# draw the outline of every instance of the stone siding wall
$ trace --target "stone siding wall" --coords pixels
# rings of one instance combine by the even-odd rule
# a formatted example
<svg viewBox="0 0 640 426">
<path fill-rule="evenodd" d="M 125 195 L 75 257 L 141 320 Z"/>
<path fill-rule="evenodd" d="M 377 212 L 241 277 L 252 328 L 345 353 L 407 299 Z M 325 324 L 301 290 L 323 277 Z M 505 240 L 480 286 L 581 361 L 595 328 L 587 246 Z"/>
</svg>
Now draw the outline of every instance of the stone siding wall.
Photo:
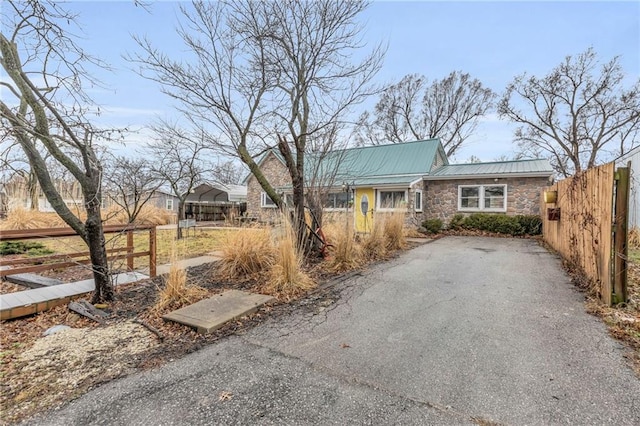
<svg viewBox="0 0 640 426">
<path fill-rule="evenodd" d="M 504 178 L 497 181 L 493 179 L 473 179 L 438 181 L 426 181 L 426 188 L 423 193 L 424 201 L 422 220 L 429 218 L 440 218 L 447 224 L 454 215 L 458 213 L 471 214 L 468 212 L 458 212 L 458 185 L 507 185 L 507 215 L 516 215 L 520 214 L 533 215 L 539 215 L 540 193 L 548 183 L 548 178 Z"/>
<path fill-rule="evenodd" d="M 278 213 L 278 209 L 274 208 L 265 208 L 261 207 L 261 195 L 264 191 L 255 177 L 251 175 L 247 182 L 247 215 L 251 217 L 255 217 L 263 221 L 273 220 Z M 291 186 L 291 180 L 288 171 L 283 163 L 279 160 L 270 152 L 262 163 L 261 170 L 269 182 L 277 189 L 278 187 Z"/>
</svg>

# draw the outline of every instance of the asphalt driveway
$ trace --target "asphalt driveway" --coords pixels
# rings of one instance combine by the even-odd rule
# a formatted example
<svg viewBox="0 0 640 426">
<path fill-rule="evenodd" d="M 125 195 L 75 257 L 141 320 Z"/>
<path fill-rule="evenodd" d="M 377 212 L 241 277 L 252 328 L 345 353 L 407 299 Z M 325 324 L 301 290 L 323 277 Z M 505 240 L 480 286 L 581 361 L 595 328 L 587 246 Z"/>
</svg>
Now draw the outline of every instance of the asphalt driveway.
<svg viewBox="0 0 640 426">
<path fill-rule="evenodd" d="M 640 424 L 640 383 L 623 359 L 624 347 L 609 337 L 603 323 L 584 312 L 583 295 L 574 290 L 558 259 L 532 240 L 465 237 L 449 237 L 421 246 L 338 285 L 342 290 L 337 302 L 270 321 L 241 336 L 230 338 L 156 370 L 106 384 L 63 408 L 29 422 L 33 424 L 159 424 L 468 424 L 490 422 L 505 424 Z"/>
</svg>

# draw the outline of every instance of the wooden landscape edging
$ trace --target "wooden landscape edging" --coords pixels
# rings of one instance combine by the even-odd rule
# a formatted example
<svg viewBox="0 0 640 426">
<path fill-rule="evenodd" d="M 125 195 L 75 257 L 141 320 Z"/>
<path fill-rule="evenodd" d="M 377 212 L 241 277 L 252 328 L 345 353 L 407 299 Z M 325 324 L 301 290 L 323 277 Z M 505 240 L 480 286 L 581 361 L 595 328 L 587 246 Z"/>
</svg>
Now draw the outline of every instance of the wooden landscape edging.
<svg viewBox="0 0 640 426">
<path fill-rule="evenodd" d="M 626 301 L 626 232 L 627 208 L 629 188 L 628 169 L 620 167 L 616 172 L 614 163 L 608 163 L 601 166 L 589 169 L 546 188 L 545 193 L 556 191 L 555 202 L 546 204 L 544 194 L 541 194 L 541 204 L 544 240 L 574 267 L 579 268 L 593 285 L 603 303 L 608 305 Z M 553 197 L 547 197 L 547 201 L 553 201 Z"/>
</svg>

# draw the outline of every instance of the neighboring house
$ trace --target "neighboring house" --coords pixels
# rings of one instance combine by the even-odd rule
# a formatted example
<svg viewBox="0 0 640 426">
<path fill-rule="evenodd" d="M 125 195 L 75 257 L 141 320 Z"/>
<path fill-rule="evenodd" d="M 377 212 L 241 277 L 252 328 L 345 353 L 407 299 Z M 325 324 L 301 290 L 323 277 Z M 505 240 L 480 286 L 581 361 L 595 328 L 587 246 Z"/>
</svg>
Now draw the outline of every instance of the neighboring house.
<svg viewBox="0 0 640 426">
<path fill-rule="evenodd" d="M 177 215 L 179 203 L 179 199 L 168 190 L 164 189 L 155 189 L 146 204 L 162 209 L 169 210 Z"/>
<path fill-rule="evenodd" d="M 185 213 L 187 218 L 194 218 L 198 221 L 206 221 L 221 220 L 235 216 L 239 216 L 246 210 L 247 192 L 247 187 L 240 185 L 228 185 L 217 183 L 203 183 L 192 190 L 186 199 L 185 206 Z"/>
<path fill-rule="evenodd" d="M 636 228 L 640 226 L 640 147 L 637 147 L 626 154 L 622 156 L 615 161 L 617 167 L 627 167 L 630 161 L 630 189 L 628 211 L 628 228 Z"/>
<path fill-rule="evenodd" d="M 25 177 L 16 173 L 7 181 L 2 183 L 3 201 L 3 209 L 10 210 L 19 207 L 27 209 L 31 209 L 32 205 L 32 201 L 27 181 Z M 65 204 L 74 212 L 84 208 L 84 204 L 81 187 L 75 180 L 67 179 L 54 179 L 53 182 L 56 190 L 61 196 Z M 44 212 L 55 212 L 37 183 L 35 187 L 35 194 L 37 201 L 37 210 Z"/>
<path fill-rule="evenodd" d="M 539 214 L 540 196 L 542 188 L 548 185 L 553 172 L 548 160 L 530 160 L 450 165 L 439 139 L 355 148 L 337 151 L 322 161 L 327 178 L 318 179 L 320 183 L 328 181 L 324 206 L 328 210 L 344 211 L 351 205 L 350 212 L 354 215 L 356 229 L 360 232 L 369 232 L 378 215 L 398 211 L 405 211 L 407 222 L 418 225 L 426 218 L 439 218 L 447 223 L 455 213 L 485 212 L 511 215 L 518 214 Z M 280 194 L 291 193 L 291 182 L 283 158 L 272 149 L 258 163 L 267 178 Z M 248 189 L 247 202 L 247 214 L 264 220 L 270 219 L 276 210 L 274 204 L 266 195 L 255 178 L 251 174 L 245 180 Z M 310 156 L 305 165 L 306 171 L 319 169 L 312 165 L 314 158 Z M 342 191 L 343 183 L 353 190 L 351 194 Z M 308 176 L 308 180 L 318 177 Z"/>
</svg>

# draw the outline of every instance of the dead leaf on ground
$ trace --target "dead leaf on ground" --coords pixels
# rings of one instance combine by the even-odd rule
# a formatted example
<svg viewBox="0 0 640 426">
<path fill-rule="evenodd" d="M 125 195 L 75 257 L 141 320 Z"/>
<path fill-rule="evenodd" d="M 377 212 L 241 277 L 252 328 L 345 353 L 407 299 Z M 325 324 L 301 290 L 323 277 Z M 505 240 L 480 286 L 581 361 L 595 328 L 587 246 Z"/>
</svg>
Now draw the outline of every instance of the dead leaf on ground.
<svg viewBox="0 0 640 426">
<path fill-rule="evenodd" d="M 227 391 L 224 391 L 219 394 L 219 396 L 218 400 L 222 402 L 230 400 L 233 398 L 233 394 L 232 393 Z"/>
</svg>

